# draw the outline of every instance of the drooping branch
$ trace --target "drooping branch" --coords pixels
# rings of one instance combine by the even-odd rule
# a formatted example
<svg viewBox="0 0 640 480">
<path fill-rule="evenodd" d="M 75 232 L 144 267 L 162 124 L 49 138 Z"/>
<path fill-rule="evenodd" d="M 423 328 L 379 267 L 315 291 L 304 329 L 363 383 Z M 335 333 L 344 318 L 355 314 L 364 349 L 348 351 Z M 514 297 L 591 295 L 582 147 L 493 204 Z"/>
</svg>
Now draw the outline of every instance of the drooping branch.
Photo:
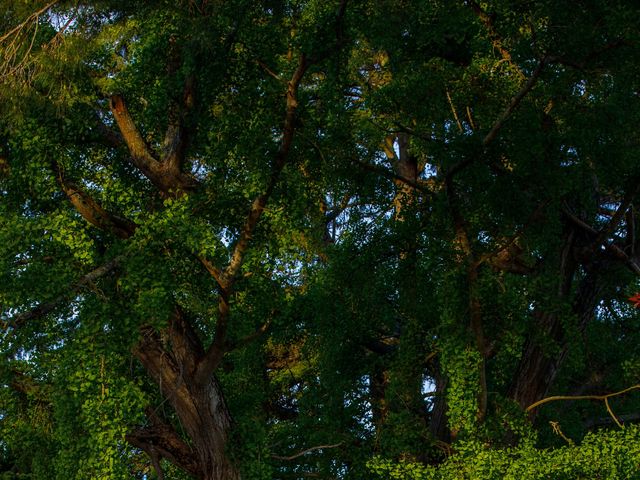
<svg viewBox="0 0 640 480">
<path fill-rule="evenodd" d="M 38 31 L 38 27 L 40 16 L 44 14 L 57 4 L 59 0 L 55 0 L 50 2 L 31 14 L 23 21 L 7 32 L 0 36 L 0 78 L 7 77 L 24 72 L 31 63 L 29 59 L 30 54 L 36 44 L 35 42 Z"/>
</svg>

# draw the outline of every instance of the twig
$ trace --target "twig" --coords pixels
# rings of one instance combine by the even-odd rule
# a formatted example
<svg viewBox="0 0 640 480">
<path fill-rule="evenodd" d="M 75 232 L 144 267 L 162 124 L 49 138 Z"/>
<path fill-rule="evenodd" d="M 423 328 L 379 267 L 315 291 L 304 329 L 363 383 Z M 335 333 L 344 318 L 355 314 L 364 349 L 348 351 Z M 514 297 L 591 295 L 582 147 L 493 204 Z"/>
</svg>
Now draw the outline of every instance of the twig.
<svg viewBox="0 0 640 480">
<path fill-rule="evenodd" d="M 311 447 L 295 454 L 290 456 L 281 456 L 273 454 L 272 453 L 271 457 L 277 460 L 291 461 L 313 451 L 317 450 L 335 448 L 342 446 L 344 442 L 339 443 L 330 445 L 322 445 Z"/>
<path fill-rule="evenodd" d="M 24 28 L 26 24 L 30 21 L 36 20 L 39 16 L 47 11 L 56 4 L 58 3 L 58 0 L 54 0 L 37 11 L 33 13 L 25 20 L 21 23 L 0 37 L 0 43 L 4 41 L 12 35 L 18 32 Z"/>
<path fill-rule="evenodd" d="M 546 403 L 554 401 L 569 400 L 569 401 L 578 400 L 599 400 L 604 402 L 608 412 L 618 426 L 622 428 L 622 425 L 617 418 L 611 409 L 608 400 L 609 398 L 621 395 L 640 388 L 640 384 L 636 384 L 618 392 L 602 395 L 589 395 L 567 396 L 553 396 L 542 399 L 532 404 L 524 410 L 525 412 L 529 412 L 538 407 Z"/>
<path fill-rule="evenodd" d="M 463 128 L 460 120 L 458 116 L 457 111 L 453 103 L 452 99 L 448 90 L 446 90 L 446 96 L 448 100 L 450 106 L 455 120 L 456 122 L 460 133 L 463 133 Z"/>
</svg>

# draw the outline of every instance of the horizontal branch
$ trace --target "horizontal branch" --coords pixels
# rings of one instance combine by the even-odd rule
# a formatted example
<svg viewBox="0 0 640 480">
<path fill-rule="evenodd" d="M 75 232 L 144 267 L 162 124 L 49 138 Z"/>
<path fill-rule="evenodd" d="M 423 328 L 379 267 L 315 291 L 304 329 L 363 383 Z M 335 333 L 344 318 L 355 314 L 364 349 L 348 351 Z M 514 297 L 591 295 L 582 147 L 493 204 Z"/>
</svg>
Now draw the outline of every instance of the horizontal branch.
<svg viewBox="0 0 640 480">
<path fill-rule="evenodd" d="M 525 409 L 526 413 L 544 404 L 555 401 L 568 400 L 598 400 L 603 401 L 609 398 L 627 393 L 631 391 L 640 389 L 640 384 L 636 384 L 620 391 L 608 394 L 598 395 L 587 395 L 565 396 L 553 396 L 547 397 L 536 402 L 531 405 Z"/>
<path fill-rule="evenodd" d="M 329 449 L 336 448 L 342 446 L 345 442 L 340 442 L 336 444 L 326 445 L 320 445 L 309 448 L 290 456 L 283 456 L 272 454 L 271 457 L 277 460 L 290 461 L 305 455 L 313 451 L 325 449 Z"/>
<path fill-rule="evenodd" d="M 370 164 L 359 160 L 355 160 L 356 164 L 362 168 L 386 177 L 394 181 L 398 181 L 423 193 L 428 194 L 432 194 L 438 188 L 433 179 L 427 181 L 419 179 L 415 181 L 379 166 Z"/>
</svg>

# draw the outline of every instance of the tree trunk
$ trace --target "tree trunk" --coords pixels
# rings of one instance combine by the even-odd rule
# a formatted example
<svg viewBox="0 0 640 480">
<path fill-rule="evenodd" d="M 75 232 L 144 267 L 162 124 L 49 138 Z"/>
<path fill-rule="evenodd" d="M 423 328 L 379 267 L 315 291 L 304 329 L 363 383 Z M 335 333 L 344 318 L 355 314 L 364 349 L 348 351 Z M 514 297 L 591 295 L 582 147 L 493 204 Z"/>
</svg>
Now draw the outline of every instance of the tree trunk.
<svg viewBox="0 0 640 480">
<path fill-rule="evenodd" d="M 567 320 L 560 317 L 557 313 L 535 312 L 534 317 L 539 330 L 537 335 L 531 335 L 525 346 L 509 396 L 519 403 L 522 408 L 526 408 L 547 395 L 569 351 L 570 345 L 570 337 L 567 330 Z M 582 334 L 589 322 L 593 317 L 602 286 L 600 280 L 602 270 L 610 266 L 609 261 L 597 259 L 597 253 L 593 252 L 590 257 L 583 259 L 583 275 L 572 303 L 573 323 L 572 333 Z M 579 247 L 575 244 L 573 235 L 569 235 L 566 242 L 560 269 L 561 283 L 558 294 L 560 301 L 569 295 L 574 278 L 578 271 L 578 265 L 575 260 Z M 550 340 L 556 348 L 553 353 L 543 346 Z M 534 418 L 535 412 L 530 417 Z"/>
<path fill-rule="evenodd" d="M 164 458 L 200 480 L 236 480 L 240 478 L 239 471 L 228 456 L 228 441 L 233 422 L 218 381 L 213 374 L 203 381 L 196 380 L 195 371 L 202 354 L 202 348 L 198 338 L 180 311 L 176 310 L 172 316 L 168 327 L 159 332 L 150 327 L 143 328 L 143 337 L 134 349 L 134 354 L 157 384 L 163 396 L 172 407 L 188 443 L 177 432 L 175 428 L 152 411 L 147 412 L 151 426 L 141 428 L 131 433 L 127 438 L 131 444 L 147 452 L 152 460 Z M 157 470 L 160 461 L 154 461 Z"/>
</svg>

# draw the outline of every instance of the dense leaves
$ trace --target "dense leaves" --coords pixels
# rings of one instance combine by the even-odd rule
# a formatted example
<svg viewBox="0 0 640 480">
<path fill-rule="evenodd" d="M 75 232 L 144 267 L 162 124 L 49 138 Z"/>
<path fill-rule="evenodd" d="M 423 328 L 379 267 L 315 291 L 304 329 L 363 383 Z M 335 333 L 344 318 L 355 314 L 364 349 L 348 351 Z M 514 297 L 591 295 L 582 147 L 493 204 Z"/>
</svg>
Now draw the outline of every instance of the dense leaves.
<svg viewBox="0 0 640 480">
<path fill-rule="evenodd" d="M 341 0 L 225 0 L 0 2 L 0 477 L 8 479 L 107 479 L 434 478 L 635 478 L 639 475 L 640 339 L 638 312 L 640 159 L 637 126 L 640 122 L 639 9 L 633 2 Z"/>
</svg>

